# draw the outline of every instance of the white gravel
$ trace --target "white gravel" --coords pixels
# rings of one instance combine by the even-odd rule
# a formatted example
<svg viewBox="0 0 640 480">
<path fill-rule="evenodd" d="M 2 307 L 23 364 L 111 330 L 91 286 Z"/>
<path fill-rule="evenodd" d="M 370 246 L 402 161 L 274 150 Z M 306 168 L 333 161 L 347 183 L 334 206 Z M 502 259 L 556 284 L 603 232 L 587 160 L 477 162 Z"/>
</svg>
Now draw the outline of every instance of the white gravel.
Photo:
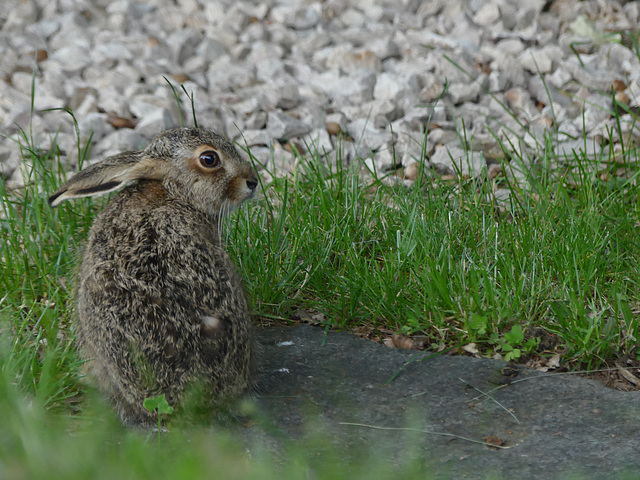
<svg viewBox="0 0 640 480">
<path fill-rule="evenodd" d="M 247 144 L 261 163 L 275 155 L 276 175 L 286 174 L 293 157 L 282 145 L 288 140 L 332 158 L 337 142 L 335 125 L 348 136 L 342 150 L 350 162 L 358 159 L 371 169 L 383 171 L 423 161 L 439 174 L 476 174 L 486 163 L 504 160 L 499 143 L 533 152 L 551 130 L 563 153 L 582 147 L 596 155 L 613 128 L 611 88 L 620 102 L 636 108 L 640 91 L 640 63 L 631 43 L 617 31 L 639 31 L 640 2 L 593 0 L 346 0 L 285 0 L 261 3 L 248 0 L 151 0 L 143 3 L 130 0 L 3 0 L 0 16 L 0 169 L 12 186 L 21 185 L 20 154 L 15 139 L 20 129 L 32 130 L 36 145 L 47 148 L 55 138 L 72 168 L 77 163 L 75 129 L 70 115 L 50 108 L 73 109 L 83 141 L 93 132 L 93 158 L 141 147 L 157 132 L 180 124 L 179 110 L 165 77 L 195 96 L 198 123 Z M 625 113 L 622 128 L 635 142 L 633 118 Z M 34 64 L 36 88 L 33 117 L 31 113 L 31 90 Z M 191 122 L 189 99 L 182 95 L 186 122 Z M 461 150 L 460 137 L 464 136 L 472 153 Z M 332 136 L 325 128 L 332 122 Z"/>
</svg>

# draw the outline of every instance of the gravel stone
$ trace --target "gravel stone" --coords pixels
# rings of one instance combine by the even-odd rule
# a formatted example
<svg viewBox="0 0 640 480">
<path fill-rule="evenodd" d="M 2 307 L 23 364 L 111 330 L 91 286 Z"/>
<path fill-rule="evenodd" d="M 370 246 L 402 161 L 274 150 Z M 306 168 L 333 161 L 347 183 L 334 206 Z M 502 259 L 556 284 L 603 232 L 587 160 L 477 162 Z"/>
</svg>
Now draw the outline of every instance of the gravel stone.
<svg viewBox="0 0 640 480">
<path fill-rule="evenodd" d="M 348 74 L 359 74 L 379 73 L 382 69 L 382 64 L 380 60 L 372 51 L 367 49 L 358 51 L 353 51 L 353 47 L 346 45 L 340 47 L 325 49 L 325 53 L 328 49 L 331 53 L 327 58 L 327 67 L 335 69 L 339 69 Z"/>
<path fill-rule="evenodd" d="M 276 7 L 271 10 L 271 17 L 275 21 L 297 30 L 304 30 L 309 29 L 315 26 L 320 22 L 321 16 L 321 8 L 320 3 L 315 2 L 307 6 L 297 6 L 289 4 Z"/>
<path fill-rule="evenodd" d="M 179 124 L 168 109 L 160 108 L 155 110 L 151 113 L 145 116 L 139 121 L 135 127 L 135 131 L 144 138 L 153 137 L 156 132 L 162 131 L 179 126 Z"/>
<path fill-rule="evenodd" d="M 81 141 L 86 141 L 91 136 L 93 142 L 99 142 L 104 136 L 113 132 L 114 128 L 108 123 L 108 116 L 106 113 L 94 112 L 93 112 L 77 117 L 79 133 Z"/>
<path fill-rule="evenodd" d="M 370 153 L 370 157 L 366 158 L 365 162 L 365 166 L 371 174 L 376 175 L 385 174 L 398 168 L 399 165 L 393 151 L 389 148 L 386 148 L 378 152 Z"/>
<path fill-rule="evenodd" d="M 508 54 L 514 56 L 519 55 L 525 48 L 525 44 L 518 38 L 506 38 L 508 39 L 501 40 L 496 43 L 496 50 L 504 54 Z"/>
<path fill-rule="evenodd" d="M 482 152 L 465 152 L 463 149 L 456 146 L 446 146 L 436 150 L 430 159 L 430 163 L 433 169 L 442 174 L 447 175 L 455 175 L 459 173 L 464 177 L 468 178 L 479 174 L 485 166 L 485 161 Z"/>
<path fill-rule="evenodd" d="M 99 144 L 99 148 L 94 156 L 96 158 L 104 157 L 112 155 L 125 151 L 138 150 L 148 142 L 137 132 L 130 129 L 119 129 L 106 136 Z"/>
<path fill-rule="evenodd" d="M 14 173 L 18 168 L 19 164 L 17 152 L 6 148 L 2 148 L 4 149 L 0 149 L 0 176 L 5 180 L 11 178 Z"/>
<path fill-rule="evenodd" d="M 458 105 L 469 102 L 476 102 L 482 92 L 483 86 L 486 82 L 488 76 L 484 75 L 470 83 L 460 83 L 452 84 L 448 91 L 450 98 L 454 105 Z"/>
<path fill-rule="evenodd" d="M 68 0 L 58 2 L 6 0 L 0 19 L 0 123 L 4 134 L 12 136 L 31 122 L 37 139 L 46 143 L 58 132 L 73 133 L 71 119 L 62 112 L 43 112 L 49 108 L 72 108 L 84 139 L 93 127 L 93 154 L 140 147 L 180 117 L 167 77 L 182 96 L 181 84 L 194 98 L 199 124 L 238 139 L 241 133 L 264 160 L 279 155 L 278 162 L 295 162 L 292 154 L 276 146 L 276 140 L 316 141 L 330 163 L 340 154 L 344 160 L 356 161 L 358 153 L 382 169 L 418 161 L 422 150 L 414 150 L 428 132 L 425 149 L 442 171 L 450 172 L 449 157 L 435 147 L 455 145 L 461 124 L 475 139 L 495 136 L 518 151 L 515 156 L 534 154 L 524 151 L 524 141 L 534 149 L 543 148 L 550 128 L 559 128 L 560 137 L 595 140 L 612 127 L 610 90 L 615 81 L 627 83 L 626 88 L 616 89 L 617 101 L 636 109 L 640 95 L 640 63 L 631 44 L 606 35 L 636 28 L 640 17 L 638 2 L 607 3 L 600 0 L 516 0 L 445 0 L 393 2 L 386 0 L 287 0 L 270 5 L 249 0 L 223 2 L 152 0 L 143 3 L 127 0 L 80 3 Z M 114 130 L 108 122 L 109 114 L 136 121 L 135 129 Z M 471 173 L 491 157 L 475 143 Z M 633 117 L 623 115 L 622 132 L 633 141 Z M 19 150 L 12 138 L 0 137 L 0 152 Z M 354 140 L 337 153 L 338 140 L 344 132 Z M 20 182 L 18 170 L 2 167 L 10 182 Z M 270 173 L 286 175 L 295 168 L 278 164 Z M 34 113 L 31 117 L 31 83 L 34 73 L 36 82 Z M 183 94 L 182 105 L 190 121 L 190 102 Z M 20 156 L 1 155 L 0 165 Z M 573 151 L 568 145 L 560 146 L 563 155 Z M 328 134 L 326 125 L 339 125 Z"/>
<path fill-rule="evenodd" d="M 367 118 L 363 119 L 359 119 L 352 122 L 347 126 L 347 132 L 354 140 L 360 150 L 365 152 L 370 151 L 378 151 L 382 146 L 391 142 L 392 138 L 391 133 L 382 130 L 375 127 Z"/>
<path fill-rule="evenodd" d="M 329 134 L 326 128 L 318 128 L 301 138 L 301 142 L 307 151 L 313 153 L 318 153 L 321 157 L 333 151 L 334 147 Z"/>
<path fill-rule="evenodd" d="M 399 95 L 406 93 L 406 89 L 403 86 L 403 81 L 396 75 L 387 72 L 383 72 L 378 77 L 376 81 L 373 93 L 373 97 L 378 100 L 397 100 Z"/>
<path fill-rule="evenodd" d="M 306 124 L 295 118 L 285 113 L 274 111 L 268 113 L 267 126 L 267 131 L 272 138 L 279 139 L 289 139 L 303 135 L 309 132 L 310 128 Z"/>
<path fill-rule="evenodd" d="M 487 3 L 477 11 L 473 17 L 473 20 L 476 24 L 487 27 L 494 23 L 494 22 L 500 18 L 500 13 L 499 8 L 497 3 Z"/>
<path fill-rule="evenodd" d="M 531 73 L 549 73 L 552 69 L 552 61 L 546 51 L 538 49 L 529 49 L 521 53 L 518 58 L 522 66 Z"/>
<path fill-rule="evenodd" d="M 262 129 L 256 129 L 254 130 L 244 130 L 238 140 L 242 144 L 250 147 L 259 146 L 269 146 L 271 143 L 271 137 L 267 131 Z"/>
</svg>

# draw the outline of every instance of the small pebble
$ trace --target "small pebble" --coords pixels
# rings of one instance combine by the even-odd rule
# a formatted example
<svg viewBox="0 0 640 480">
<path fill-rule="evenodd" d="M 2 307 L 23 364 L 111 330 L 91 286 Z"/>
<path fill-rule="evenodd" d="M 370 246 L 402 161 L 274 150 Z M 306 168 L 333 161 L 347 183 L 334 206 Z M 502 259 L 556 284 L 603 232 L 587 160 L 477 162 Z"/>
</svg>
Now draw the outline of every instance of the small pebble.
<svg viewBox="0 0 640 480">
<path fill-rule="evenodd" d="M 329 135 L 336 136 L 342 132 L 341 128 L 339 124 L 335 122 L 330 122 L 326 124 L 326 129 L 329 134 Z"/>
<path fill-rule="evenodd" d="M 408 180 L 415 180 L 418 176 L 418 175 L 420 171 L 419 163 L 415 162 L 410 164 L 404 169 L 404 178 Z"/>
</svg>

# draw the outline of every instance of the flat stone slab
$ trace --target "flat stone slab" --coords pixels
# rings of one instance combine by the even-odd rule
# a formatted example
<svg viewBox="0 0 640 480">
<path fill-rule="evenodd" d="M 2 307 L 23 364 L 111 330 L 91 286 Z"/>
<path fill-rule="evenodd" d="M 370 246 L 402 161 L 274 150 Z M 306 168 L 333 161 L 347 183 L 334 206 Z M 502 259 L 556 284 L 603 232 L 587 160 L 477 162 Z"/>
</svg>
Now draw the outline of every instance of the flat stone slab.
<svg viewBox="0 0 640 480">
<path fill-rule="evenodd" d="M 640 393 L 612 391 L 596 381 L 572 375 L 547 374 L 521 367 L 514 376 L 505 375 L 505 362 L 488 359 L 440 355 L 388 348 L 346 333 L 326 333 L 322 328 L 300 325 L 293 327 L 276 327 L 260 330 L 257 337 L 262 345 L 256 422 L 244 432 L 249 440 L 276 451 L 284 445 L 303 443 L 312 437 L 322 438 L 325 445 L 346 459 L 351 456 L 374 455 L 375 461 L 402 462 L 408 458 L 423 458 L 435 478 L 475 478 L 491 475 L 532 479 L 566 478 L 571 474 L 587 478 L 619 477 L 626 472 L 637 472 L 640 465 Z M 482 442 L 503 442 L 500 448 L 492 448 Z"/>
</svg>

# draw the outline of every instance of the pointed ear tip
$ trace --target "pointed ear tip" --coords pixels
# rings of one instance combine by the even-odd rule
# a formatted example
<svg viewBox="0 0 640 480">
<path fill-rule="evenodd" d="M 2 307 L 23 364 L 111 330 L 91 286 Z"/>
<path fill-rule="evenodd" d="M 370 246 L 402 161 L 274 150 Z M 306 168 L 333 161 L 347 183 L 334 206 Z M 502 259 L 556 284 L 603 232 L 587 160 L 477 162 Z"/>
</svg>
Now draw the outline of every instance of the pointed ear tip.
<svg viewBox="0 0 640 480">
<path fill-rule="evenodd" d="M 53 194 L 48 198 L 48 202 L 51 207 L 55 207 L 59 205 L 59 204 L 63 199 L 60 198 L 63 192 L 59 191 L 60 192 L 56 192 Z"/>
</svg>

